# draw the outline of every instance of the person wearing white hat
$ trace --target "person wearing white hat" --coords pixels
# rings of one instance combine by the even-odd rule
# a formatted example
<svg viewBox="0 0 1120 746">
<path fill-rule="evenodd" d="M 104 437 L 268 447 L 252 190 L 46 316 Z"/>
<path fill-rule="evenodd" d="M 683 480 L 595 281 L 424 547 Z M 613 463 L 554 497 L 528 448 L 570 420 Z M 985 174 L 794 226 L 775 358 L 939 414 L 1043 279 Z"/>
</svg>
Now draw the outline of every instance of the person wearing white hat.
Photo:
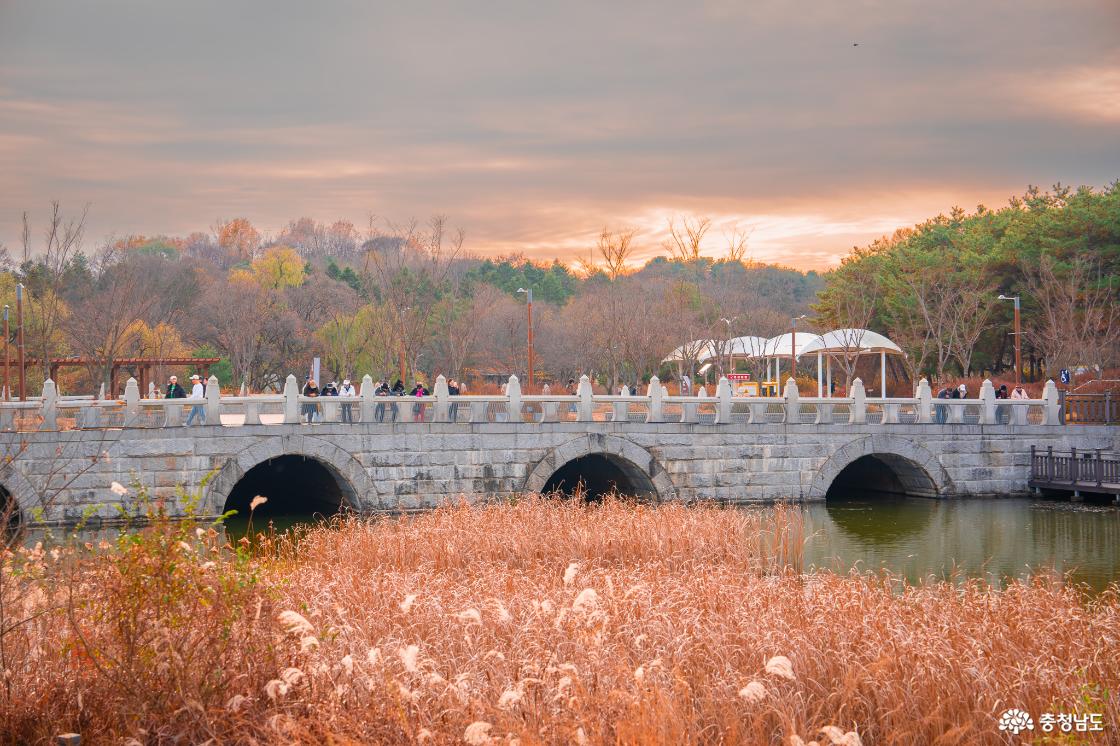
<svg viewBox="0 0 1120 746">
<path fill-rule="evenodd" d="M 205 411 L 202 403 L 205 391 L 199 376 L 196 374 L 191 376 L 192 390 L 189 399 L 198 401 L 192 405 L 189 415 L 183 426 L 189 427 L 193 422 L 196 417 L 199 417 L 201 425 L 205 425 Z"/>
<path fill-rule="evenodd" d="M 355 388 L 351 383 L 350 379 L 344 379 L 338 393 L 339 397 L 353 397 L 357 395 Z M 341 417 L 343 423 L 353 424 L 353 420 L 351 408 L 352 404 L 349 402 L 343 402 L 341 405 Z"/>
</svg>

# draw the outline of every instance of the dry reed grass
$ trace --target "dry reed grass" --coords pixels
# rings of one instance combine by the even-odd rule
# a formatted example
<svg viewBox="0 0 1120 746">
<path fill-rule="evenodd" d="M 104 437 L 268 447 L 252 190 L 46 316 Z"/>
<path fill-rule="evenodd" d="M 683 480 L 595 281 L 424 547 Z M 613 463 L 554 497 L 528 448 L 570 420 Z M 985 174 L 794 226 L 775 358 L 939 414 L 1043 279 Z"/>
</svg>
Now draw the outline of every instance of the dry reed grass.
<svg viewBox="0 0 1120 746">
<path fill-rule="evenodd" d="M 1101 713 L 1113 742 L 1120 712 L 1113 696 L 1120 682 L 1120 599 L 1115 588 L 1092 599 L 1050 580 L 1016 582 L 1000 591 L 978 582 L 897 588 L 897 578 L 800 573 L 786 564 L 802 529 L 796 508 L 763 512 L 606 503 L 588 506 L 529 498 L 511 505 L 453 506 L 416 517 L 374 521 L 347 519 L 306 532 L 297 545 L 281 538 L 254 555 L 244 546 L 221 549 L 219 536 L 162 526 L 103 550 L 78 548 L 55 559 L 26 553 L 7 557 L 6 573 L 8 618 L 32 618 L 6 637 L 7 694 L 0 704 L 0 728 L 10 742 L 36 741 L 68 728 L 110 740 L 164 741 L 390 743 L 787 743 L 942 744 L 1005 743 L 995 721 L 1005 707 Z"/>
</svg>

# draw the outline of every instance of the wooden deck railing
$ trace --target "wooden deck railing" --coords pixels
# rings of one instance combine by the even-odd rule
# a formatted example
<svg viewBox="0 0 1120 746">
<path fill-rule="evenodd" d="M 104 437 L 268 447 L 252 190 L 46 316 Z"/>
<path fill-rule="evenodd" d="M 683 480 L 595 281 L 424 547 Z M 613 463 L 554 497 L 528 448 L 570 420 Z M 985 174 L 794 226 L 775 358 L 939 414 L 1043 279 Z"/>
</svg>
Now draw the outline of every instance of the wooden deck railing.
<svg viewBox="0 0 1120 746">
<path fill-rule="evenodd" d="M 1120 454 L 1108 453 L 1101 450 L 1056 452 L 1051 447 L 1042 452 L 1031 446 L 1031 468 L 1030 485 L 1037 488 L 1096 491 L 1108 493 L 1120 494 Z"/>
<path fill-rule="evenodd" d="M 1099 394 L 1074 394 L 1061 392 L 1063 420 L 1067 424 L 1120 424 L 1120 396 L 1114 395 L 1110 392 Z"/>
</svg>

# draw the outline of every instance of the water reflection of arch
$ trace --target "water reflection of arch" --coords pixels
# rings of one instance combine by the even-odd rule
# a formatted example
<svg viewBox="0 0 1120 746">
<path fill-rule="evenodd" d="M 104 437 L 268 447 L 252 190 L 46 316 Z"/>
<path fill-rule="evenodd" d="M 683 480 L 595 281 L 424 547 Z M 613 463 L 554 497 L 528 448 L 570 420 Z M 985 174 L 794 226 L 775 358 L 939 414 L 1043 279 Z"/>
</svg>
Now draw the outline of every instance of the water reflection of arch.
<svg viewBox="0 0 1120 746">
<path fill-rule="evenodd" d="M 897 543 L 904 538 L 921 534 L 930 524 L 939 508 L 938 501 L 916 499 L 872 498 L 873 499 L 828 500 L 824 508 L 828 518 L 846 535 L 859 543 L 879 546 Z"/>
</svg>

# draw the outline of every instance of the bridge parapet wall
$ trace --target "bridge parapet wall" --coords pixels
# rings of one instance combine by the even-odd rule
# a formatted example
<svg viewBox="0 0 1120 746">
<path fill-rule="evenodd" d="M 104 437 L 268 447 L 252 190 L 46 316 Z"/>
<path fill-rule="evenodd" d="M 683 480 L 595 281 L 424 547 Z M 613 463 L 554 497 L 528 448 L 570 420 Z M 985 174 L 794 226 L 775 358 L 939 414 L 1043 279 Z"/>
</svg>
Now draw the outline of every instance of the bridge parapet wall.
<svg viewBox="0 0 1120 746">
<path fill-rule="evenodd" d="M 1120 450 L 1120 428 L 1106 426 L 865 424 L 652 423 L 623 421 L 325 423 L 193 428 L 132 428 L 0 433 L 0 482 L 17 500 L 25 515 L 42 506 L 44 519 L 73 521 L 89 514 L 109 518 L 137 508 L 132 497 L 113 494 L 110 484 L 141 482 L 175 511 L 184 509 L 177 488 L 203 492 L 202 511 L 217 514 L 237 479 L 255 464 L 285 454 L 317 459 L 346 481 L 355 508 L 370 512 L 429 508 L 447 499 L 488 494 L 506 496 L 542 487 L 549 469 L 560 469 L 562 460 L 601 451 L 627 460 L 648 475 L 660 499 L 746 502 L 785 499 L 822 500 L 832 478 L 852 460 L 863 455 L 888 454 L 913 462 L 930 474 L 940 497 L 1001 495 L 1025 492 L 1030 472 L 1030 448 Z"/>
</svg>

